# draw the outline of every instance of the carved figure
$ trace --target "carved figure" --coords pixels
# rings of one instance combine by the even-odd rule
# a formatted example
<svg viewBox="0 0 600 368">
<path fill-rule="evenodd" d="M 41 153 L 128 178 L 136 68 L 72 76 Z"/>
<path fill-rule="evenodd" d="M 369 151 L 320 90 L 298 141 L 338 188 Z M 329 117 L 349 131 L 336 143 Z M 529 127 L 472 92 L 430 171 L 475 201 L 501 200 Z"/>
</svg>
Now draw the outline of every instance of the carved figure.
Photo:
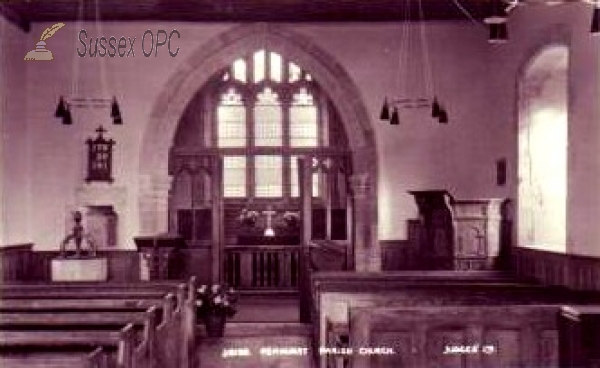
<svg viewBox="0 0 600 368">
<path fill-rule="evenodd" d="M 80 258 L 82 255 L 82 244 L 85 239 L 89 248 L 89 251 L 92 256 L 96 256 L 96 246 L 91 236 L 84 232 L 84 228 L 81 224 L 82 216 L 81 212 L 75 211 L 73 215 L 74 224 L 72 232 L 65 237 L 61 244 L 60 248 L 60 252 L 62 257 L 66 257 L 66 248 L 69 242 L 73 241 L 75 245 L 76 258 Z"/>
</svg>

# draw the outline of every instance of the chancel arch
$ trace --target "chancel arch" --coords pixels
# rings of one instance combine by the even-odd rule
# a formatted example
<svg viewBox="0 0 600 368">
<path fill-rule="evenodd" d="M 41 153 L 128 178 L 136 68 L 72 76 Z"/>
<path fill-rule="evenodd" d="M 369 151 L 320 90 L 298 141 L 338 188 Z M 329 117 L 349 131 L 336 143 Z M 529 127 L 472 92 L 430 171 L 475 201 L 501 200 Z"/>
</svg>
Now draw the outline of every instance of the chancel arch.
<svg viewBox="0 0 600 368">
<path fill-rule="evenodd" d="M 519 157 L 518 216 L 518 245 L 558 252 L 566 252 L 567 205 L 568 149 L 568 76 L 569 48 L 564 45 L 557 44 L 545 47 L 532 57 L 521 76 L 519 88 L 519 112 L 518 135 Z"/>
<path fill-rule="evenodd" d="M 332 210 L 343 208 L 348 219 L 345 238 L 351 246 L 349 266 L 360 270 L 380 270 L 380 251 L 376 240 L 377 228 L 376 208 L 377 166 L 375 141 L 369 118 L 358 90 L 341 66 L 311 40 L 279 26 L 258 24 L 234 28 L 204 45 L 174 74 L 159 97 L 144 136 L 141 155 L 140 210 L 141 233 L 149 234 L 178 229 L 177 206 L 184 206 L 186 196 L 195 209 L 215 208 L 202 200 L 214 197 L 216 192 L 223 200 L 220 220 L 211 216 L 213 231 L 224 232 L 221 238 L 227 241 L 227 220 L 243 208 L 258 204 L 257 209 L 263 211 L 266 205 L 280 210 L 293 201 L 297 191 L 295 158 L 307 155 L 314 158 L 314 183 L 317 202 L 319 191 L 331 190 L 333 183 L 338 187 L 328 203 L 329 215 L 323 223 L 330 236 L 332 222 L 341 223 L 341 219 L 331 217 Z M 204 168 L 199 175 L 189 175 L 189 168 L 178 167 L 173 152 L 193 151 L 199 147 L 205 147 L 204 157 L 220 157 L 217 164 L 193 164 Z M 294 124 L 294 119 L 307 119 L 307 115 L 318 120 L 314 137 Z M 261 56 L 264 60 L 264 75 L 278 80 L 260 80 L 253 65 Z M 224 132 L 236 125 L 245 125 L 244 137 L 227 136 Z M 242 124 L 234 119 L 222 125 L 217 121 L 227 119 L 235 109 L 244 120 Z M 223 182 L 218 189 L 210 170 L 220 170 Z M 324 180 L 324 171 L 340 174 L 338 179 Z M 208 214 L 184 214 L 193 222 Z M 280 138 L 276 145 L 268 136 L 275 132 Z M 218 277 L 218 266 L 213 262 L 212 277 Z M 190 198 L 203 190 L 211 195 Z M 245 140 L 245 147 L 236 146 L 235 140 Z M 270 123 L 275 114 L 281 125 Z M 230 204 L 238 202 L 239 209 L 233 209 Z M 245 175 L 232 174 L 235 168 Z M 177 170 L 183 170 L 182 175 L 174 176 Z M 230 140 L 220 145 L 219 139 Z"/>
</svg>

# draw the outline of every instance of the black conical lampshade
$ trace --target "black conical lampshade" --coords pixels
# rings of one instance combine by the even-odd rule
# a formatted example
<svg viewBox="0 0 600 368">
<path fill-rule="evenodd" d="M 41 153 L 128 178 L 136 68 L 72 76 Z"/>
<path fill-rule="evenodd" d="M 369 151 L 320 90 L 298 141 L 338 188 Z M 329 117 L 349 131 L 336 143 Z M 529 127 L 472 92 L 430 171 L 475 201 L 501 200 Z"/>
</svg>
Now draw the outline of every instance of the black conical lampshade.
<svg viewBox="0 0 600 368">
<path fill-rule="evenodd" d="M 114 97 L 111 106 L 111 116 L 113 119 L 113 123 L 116 124 L 121 124 L 123 123 L 121 115 L 120 109 L 117 102 L 116 97 Z"/>
<path fill-rule="evenodd" d="M 71 125 L 72 123 L 72 116 L 69 107 L 68 103 L 65 108 L 65 110 L 63 116 L 62 115 L 64 125 Z"/>
<path fill-rule="evenodd" d="M 448 117 L 447 113 L 445 109 L 441 108 L 440 111 L 440 113 L 438 117 L 438 120 L 440 124 L 447 124 L 448 122 Z"/>
<path fill-rule="evenodd" d="M 58 103 L 57 108 L 55 112 L 55 117 L 64 117 L 66 110 L 65 102 L 62 96 L 61 96 Z"/>
<path fill-rule="evenodd" d="M 495 44 L 506 43 L 508 39 L 508 31 L 506 23 L 494 23 L 489 25 L 489 37 L 488 42 Z"/>
<path fill-rule="evenodd" d="M 593 10 L 593 14 L 591 28 L 591 33 L 594 35 L 600 35 L 600 8 L 596 5 Z"/>
<path fill-rule="evenodd" d="M 435 97 L 432 104 L 432 108 L 431 115 L 433 118 L 437 118 L 440 116 L 441 108 L 438 101 L 436 97 Z"/>
<path fill-rule="evenodd" d="M 390 119 L 390 115 L 389 106 L 387 99 L 385 99 L 381 111 L 380 116 L 380 120 L 388 120 Z"/>
<path fill-rule="evenodd" d="M 393 125 L 398 125 L 400 124 L 399 119 L 399 115 L 397 107 L 394 107 L 394 109 L 390 119 L 390 124 Z"/>
</svg>

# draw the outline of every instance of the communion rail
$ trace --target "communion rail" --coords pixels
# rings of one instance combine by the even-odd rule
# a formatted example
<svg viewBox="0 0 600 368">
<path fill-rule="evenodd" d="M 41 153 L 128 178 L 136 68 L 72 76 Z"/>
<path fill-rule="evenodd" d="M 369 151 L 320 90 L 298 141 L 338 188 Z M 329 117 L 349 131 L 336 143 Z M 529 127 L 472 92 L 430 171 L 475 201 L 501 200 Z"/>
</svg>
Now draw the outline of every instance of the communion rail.
<svg viewBox="0 0 600 368">
<path fill-rule="evenodd" d="M 225 247 L 224 268 L 224 276 L 228 284 L 239 289 L 260 289 L 283 290 L 298 290 L 301 246 L 291 245 L 233 245 Z"/>
</svg>

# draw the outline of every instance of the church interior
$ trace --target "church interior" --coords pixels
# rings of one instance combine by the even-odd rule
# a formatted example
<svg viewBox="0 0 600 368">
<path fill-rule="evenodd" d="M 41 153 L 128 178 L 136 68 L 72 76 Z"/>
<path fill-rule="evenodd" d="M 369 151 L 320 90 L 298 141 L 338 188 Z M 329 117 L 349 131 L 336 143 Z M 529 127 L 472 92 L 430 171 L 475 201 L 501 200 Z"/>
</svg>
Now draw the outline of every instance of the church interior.
<svg viewBox="0 0 600 368">
<path fill-rule="evenodd" d="M 184 368 L 241 367 L 600 367 L 600 225 L 600 131 L 600 0 L 223 0 L 14 0 L 0 3 L 0 366 L 5 367 Z"/>
</svg>

